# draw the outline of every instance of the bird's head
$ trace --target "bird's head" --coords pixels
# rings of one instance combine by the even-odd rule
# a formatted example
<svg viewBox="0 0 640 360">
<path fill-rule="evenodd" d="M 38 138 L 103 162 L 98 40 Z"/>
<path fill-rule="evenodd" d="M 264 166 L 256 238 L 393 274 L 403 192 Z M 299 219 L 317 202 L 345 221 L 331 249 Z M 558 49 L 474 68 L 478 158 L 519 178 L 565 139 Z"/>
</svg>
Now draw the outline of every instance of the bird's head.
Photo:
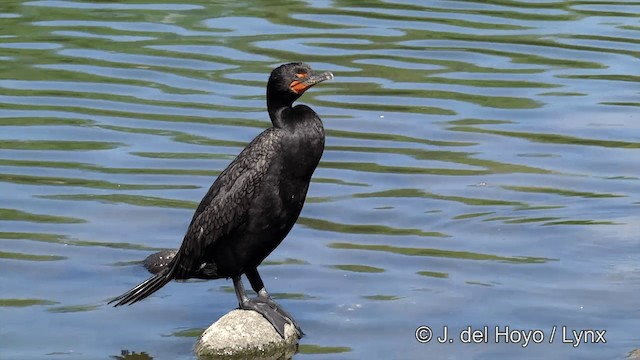
<svg viewBox="0 0 640 360">
<path fill-rule="evenodd" d="M 330 72 L 313 72 L 310 66 L 301 62 L 284 64 L 274 69 L 271 73 L 267 87 L 267 98 L 270 103 L 276 101 L 282 105 L 289 106 L 303 94 L 307 90 L 313 86 L 323 81 L 333 79 L 333 74 Z"/>
</svg>

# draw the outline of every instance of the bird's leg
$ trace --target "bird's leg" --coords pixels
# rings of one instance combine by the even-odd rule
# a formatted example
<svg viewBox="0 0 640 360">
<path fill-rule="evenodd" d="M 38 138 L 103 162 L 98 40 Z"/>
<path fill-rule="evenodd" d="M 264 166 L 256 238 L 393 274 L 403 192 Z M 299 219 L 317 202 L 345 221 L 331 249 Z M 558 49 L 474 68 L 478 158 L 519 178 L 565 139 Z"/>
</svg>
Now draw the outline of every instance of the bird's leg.
<svg viewBox="0 0 640 360">
<path fill-rule="evenodd" d="M 278 333 L 283 339 L 285 338 L 284 331 L 284 326 L 289 321 L 285 318 L 270 305 L 265 302 L 260 300 L 259 298 L 249 299 L 247 295 L 240 276 L 234 276 L 233 280 L 235 292 L 238 300 L 240 309 L 247 310 L 253 310 L 262 315 L 265 319 L 269 321 Z"/>
<path fill-rule="evenodd" d="M 273 308 L 276 312 L 286 319 L 290 324 L 294 326 L 298 333 L 300 338 L 304 336 L 304 332 L 303 332 L 298 324 L 295 319 L 276 302 L 271 297 L 267 291 L 261 278 L 256 267 L 255 269 L 250 270 L 245 273 L 253 289 L 258 295 L 255 301 L 261 301 Z"/>
</svg>

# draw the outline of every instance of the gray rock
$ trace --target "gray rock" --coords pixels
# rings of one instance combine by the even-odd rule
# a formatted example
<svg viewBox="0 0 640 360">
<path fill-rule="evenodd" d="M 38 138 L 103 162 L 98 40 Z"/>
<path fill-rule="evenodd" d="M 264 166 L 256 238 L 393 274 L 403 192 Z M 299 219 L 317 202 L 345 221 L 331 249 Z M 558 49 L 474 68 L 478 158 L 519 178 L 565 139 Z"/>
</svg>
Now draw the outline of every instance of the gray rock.
<svg viewBox="0 0 640 360">
<path fill-rule="evenodd" d="M 202 359 L 242 359 L 249 358 L 257 360 L 265 360 L 288 359 L 294 354 L 297 348 L 299 337 L 294 327 L 289 324 L 285 324 L 285 339 L 282 339 L 270 323 L 261 315 L 254 311 L 248 310 L 233 310 L 222 317 L 208 328 L 197 341 L 195 348 L 196 355 Z"/>
<path fill-rule="evenodd" d="M 636 349 L 627 354 L 626 359 L 629 360 L 640 360 L 640 349 Z"/>
<path fill-rule="evenodd" d="M 289 324 L 285 324 L 285 339 L 282 339 L 270 323 L 261 315 L 254 311 L 246 310 L 233 310 L 223 316 L 206 330 L 201 336 L 195 346 L 195 351 L 198 357 L 204 359 L 240 359 L 265 360 L 288 359 L 296 352 L 299 336 L 294 327 Z M 178 250 L 167 249 L 150 255 L 145 259 L 144 264 L 148 271 L 155 274 L 165 269 Z"/>
</svg>

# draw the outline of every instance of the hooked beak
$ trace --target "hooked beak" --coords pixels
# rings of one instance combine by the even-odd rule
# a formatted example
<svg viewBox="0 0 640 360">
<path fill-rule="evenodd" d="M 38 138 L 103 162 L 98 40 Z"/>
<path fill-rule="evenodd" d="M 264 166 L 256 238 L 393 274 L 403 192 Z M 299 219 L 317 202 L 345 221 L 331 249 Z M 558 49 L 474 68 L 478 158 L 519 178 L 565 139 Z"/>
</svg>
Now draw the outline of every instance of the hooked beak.
<svg viewBox="0 0 640 360">
<path fill-rule="evenodd" d="M 302 74 L 298 74 L 299 78 L 291 82 L 290 87 L 295 93 L 300 95 L 313 86 L 317 84 L 326 80 L 330 80 L 334 78 L 334 75 L 330 72 L 323 72 L 321 73 Z"/>
</svg>

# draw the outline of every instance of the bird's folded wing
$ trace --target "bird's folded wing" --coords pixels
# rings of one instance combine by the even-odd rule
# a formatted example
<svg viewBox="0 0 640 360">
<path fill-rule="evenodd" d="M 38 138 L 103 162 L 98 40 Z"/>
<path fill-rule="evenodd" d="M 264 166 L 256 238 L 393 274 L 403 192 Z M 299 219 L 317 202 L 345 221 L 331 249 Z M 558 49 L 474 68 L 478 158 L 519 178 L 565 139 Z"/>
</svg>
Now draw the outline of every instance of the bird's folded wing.
<svg viewBox="0 0 640 360">
<path fill-rule="evenodd" d="M 273 139 L 279 135 L 268 129 L 251 142 L 242 152 L 219 176 L 201 202 L 186 233 L 181 247 L 176 256 L 176 275 L 188 273 L 196 270 L 202 264 L 202 252 L 219 239 L 229 235 L 245 223 L 252 200 L 259 190 L 263 180 L 274 158 L 278 155 L 277 142 Z"/>
</svg>

